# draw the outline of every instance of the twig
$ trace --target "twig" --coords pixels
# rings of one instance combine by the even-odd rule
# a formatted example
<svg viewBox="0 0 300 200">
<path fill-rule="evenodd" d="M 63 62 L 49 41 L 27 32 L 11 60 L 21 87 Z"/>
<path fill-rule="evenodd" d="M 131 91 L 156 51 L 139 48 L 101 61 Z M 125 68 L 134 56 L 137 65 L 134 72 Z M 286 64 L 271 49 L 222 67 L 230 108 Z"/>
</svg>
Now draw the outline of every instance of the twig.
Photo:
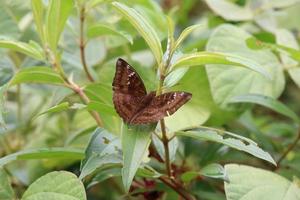
<svg viewBox="0 0 300 200">
<path fill-rule="evenodd" d="M 188 200 L 195 200 L 195 198 L 179 184 L 176 184 L 175 186 L 174 181 L 173 183 L 169 177 L 162 176 L 158 178 L 160 179 L 160 180 L 171 188 L 179 194 L 183 199 Z"/>
<path fill-rule="evenodd" d="M 277 166 L 275 167 L 273 171 L 275 171 L 279 169 L 280 167 L 281 162 L 283 161 L 290 151 L 292 151 L 296 146 L 300 139 L 300 127 L 298 130 L 297 136 L 293 142 L 293 143 L 290 144 L 286 150 L 287 151 L 284 151 L 280 158 L 279 158 L 277 162 Z"/>
<path fill-rule="evenodd" d="M 92 82 L 94 82 L 94 80 L 88 69 L 87 62 L 86 64 L 85 49 L 85 44 L 86 46 L 84 39 L 84 31 L 85 13 L 85 8 L 83 4 L 80 9 L 80 39 L 79 43 L 80 49 L 80 56 L 83 67 L 88 79 Z"/>
</svg>

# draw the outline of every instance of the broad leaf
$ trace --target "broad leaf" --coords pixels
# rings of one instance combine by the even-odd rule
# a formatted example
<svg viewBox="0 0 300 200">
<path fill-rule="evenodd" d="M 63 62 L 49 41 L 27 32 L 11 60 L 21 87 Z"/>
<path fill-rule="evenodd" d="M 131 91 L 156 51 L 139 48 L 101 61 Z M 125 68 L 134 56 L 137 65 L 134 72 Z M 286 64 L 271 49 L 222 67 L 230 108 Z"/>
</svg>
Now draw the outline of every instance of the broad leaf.
<svg viewBox="0 0 300 200">
<path fill-rule="evenodd" d="M 244 68 L 231 66 L 226 67 L 219 64 L 211 64 L 206 66 L 206 69 L 210 84 L 211 91 L 214 101 L 223 108 L 229 109 L 233 107 L 228 107 L 228 102 L 232 97 L 252 93 L 277 98 L 282 92 L 284 88 L 285 82 L 281 65 L 276 56 L 268 50 L 253 51 L 246 46 L 245 40 L 251 36 L 242 29 L 232 25 L 225 24 L 218 27 L 211 36 L 207 44 L 207 50 L 210 51 L 229 53 L 246 58 L 249 60 L 255 60 L 259 67 L 265 71 L 268 71 L 270 78 L 267 78 L 253 71 Z"/>
<path fill-rule="evenodd" d="M 0 168 L 0 200 L 8 200 L 15 199 L 15 195 L 13 189 L 12 189 L 10 181 L 8 176 L 4 169 Z"/>
<path fill-rule="evenodd" d="M 122 179 L 125 190 L 125 191 L 129 191 L 132 181 L 145 156 L 146 156 L 148 152 L 147 152 L 149 145 L 151 141 L 151 132 L 149 131 L 154 130 L 154 129 L 153 125 L 148 126 L 146 127 L 142 126 L 128 127 L 129 126 L 123 124 L 122 129 L 122 142 L 123 158 Z"/>
<path fill-rule="evenodd" d="M 39 60 L 43 60 L 44 58 L 44 56 L 42 48 L 36 43 L 32 41 L 28 43 L 27 43 L 16 41 L 5 39 L 0 38 L 0 48 L 5 48 L 22 53 L 35 59 Z"/>
<path fill-rule="evenodd" d="M 16 73 L 14 77 L 11 79 L 10 84 L 11 86 L 14 85 L 22 83 L 44 83 L 58 85 L 63 85 L 64 81 L 59 74 L 55 72 L 55 71 L 48 67 L 44 67 L 40 66 L 42 67 L 30 67 L 22 69 Z"/>
<path fill-rule="evenodd" d="M 276 163 L 270 155 L 270 154 L 259 148 L 255 142 L 249 139 L 229 132 L 221 130 L 205 127 L 200 127 L 202 128 L 197 128 L 186 131 L 177 132 L 176 135 L 181 136 L 185 136 L 194 138 L 199 140 L 210 141 L 220 143 L 228 146 L 238 150 L 246 152 L 256 157 L 264 160 L 276 165 Z"/>
<path fill-rule="evenodd" d="M 299 46 L 297 41 L 294 35 L 289 31 L 285 29 L 280 29 L 276 31 L 276 40 L 277 44 L 286 46 L 294 49 L 298 52 L 293 51 L 288 52 L 284 52 L 280 54 L 281 60 L 284 65 L 284 67 L 288 72 L 293 81 L 296 83 L 299 88 L 300 88 L 300 55 Z"/>
<path fill-rule="evenodd" d="M 230 164 L 225 166 L 226 173 L 228 174 L 229 182 L 225 182 L 225 190 L 226 196 L 228 200 L 244 200 L 261 199 L 284 200 L 300 200 L 300 189 L 299 185 L 295 182 L 290 182 L 285 178 L 272 172 L 265 170 L 248 166 L 242 165 Z"/>
<path fill-rule="evenodd" d="M 268 78 L 270 77 L 270 76 L 267 71 L 259 66 L 259 64 L 251 60 L 244 57 L 239 56 L 231 54 L 218 52 L 196 52 L 196 53 L 184 55 L 184 56 L 176 61 L 172 66 L 173 70 L 174 69 L 182 67 L 186 67 L 199 66 L 207 64 L 219 64 L 228 65 L 224 67 L 227 67 L 231 65 L 243 67 L 250 69 L 263 75 Z"/>
<path fill-rule="evenodd" d="M 294 112 L 290 109 L 284 104 L 270 97 L 254 94 L 249 94 L 247 95 L 243 95 L 234 97 L 229 101 L 232 103 L 252 103 L 261 105 L 271 109 L 287 117 L 288 117 L 296 122 L 300 122 L 299 118 L 295 112 Z"/>
<path fill-rule="evenodd" d="M 145 40 L 149 46 L 152 51 L 157 62 L 159 64 L 161 63 L 162 55 L 163 55 L 160 41 L 158 36 L 155 30 L 141 14 L 135 10 L 123 4 L 116 2 L 112 2 L 113 6 L 128 20 Z"/>
<path fill-rule="evenodd" d="M 47 12 L 46 27 L 46 39 L 51 50 L 55 52 L 56 52 L 57 45 L 61 34 L 64 28 L 66 22 L 74 6 L 74 4 L 73 0 L 50 0 L 49 5 Z"/>
<path fill-rule="evenodd" d="M 25 192 L 21 200 L 35 200 L 39 199 L 56 200 L 87 200 L 85 191 L 84 186 L 73 173 L 68 172 L 64 171 L 54 171 L 56 172 L 51 172 L 41 177 L 34 182 L 29 187 Z"/>
<path fill-rule="evenodd" d="M 253 19 L 254 15 L 253 11 L 248 7 L 243 7 L 239 6 L 228 0 L 206 0 L 206 2 L 211 9 L 218 15 L 219 15 L 225 19 L 231 21 L 242 21 L 249 20 Z"/>
<path fill-rule="evenodd" d="M 64 147 L 62 148 L 56 147 L 54 148 L 46 148 L 32 149 L 24 150 L 11 154 L 8 155 L 4 157 L 0 158 L 0 167 L 10 163 L 11 162 L 19 160 L 43 159 L 68 159 L 79 160 L 83 158 L 84 154 L 82 150 L 71 148 Z"/>
<path fill-rule="evenodd" d="M 85 159 L 82 161 L 81 166 L 81 170 L 80 179 L 82 179 L 88 175 L 89 175 L 95 171 L 95 170 L 108 165 L 118 165 L 120 166 L 122 162 L 121 153 L 121 144 L 120 139 L 110 133 L 106 130 L 101 128 L 97 128 L 94 132 L 91 137 L 88 145 L 85 152 Z"/>
</svg>

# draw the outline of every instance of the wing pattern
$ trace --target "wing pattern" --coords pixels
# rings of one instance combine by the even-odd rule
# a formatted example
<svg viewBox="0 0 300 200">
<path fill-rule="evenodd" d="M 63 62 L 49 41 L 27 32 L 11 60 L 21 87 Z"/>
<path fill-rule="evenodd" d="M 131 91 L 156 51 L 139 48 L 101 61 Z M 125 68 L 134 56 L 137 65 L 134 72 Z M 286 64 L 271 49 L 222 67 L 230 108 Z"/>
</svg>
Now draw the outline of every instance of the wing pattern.
<svg viewBox="0 0 300 200">
<path fill-rule="evenodd" d="M 156 122 L 163 118 L 163 117 L 171 115 L 179 109 L 179 108 L 192 98 L 192 94 L 184 92 L 171 92 L 156 96 L 154 91 L 147 94 L 146 89 L 141 78 L 132 66 L 131 66 L 124 60 L 119 58 L 116 64 L 116 71 L 112 86 L 113 86 L 113 101 L 115 108 L 117 112 L 126 123 L 131 124 L 146 124 Z"/>
</svg>

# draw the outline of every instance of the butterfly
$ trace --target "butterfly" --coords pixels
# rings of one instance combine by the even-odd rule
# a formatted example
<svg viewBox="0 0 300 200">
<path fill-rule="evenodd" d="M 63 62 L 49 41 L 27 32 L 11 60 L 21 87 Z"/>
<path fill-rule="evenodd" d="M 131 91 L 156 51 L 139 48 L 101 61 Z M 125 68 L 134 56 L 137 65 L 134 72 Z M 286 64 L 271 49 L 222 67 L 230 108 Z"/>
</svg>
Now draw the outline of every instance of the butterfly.
<svg viewBox="0 0 300 200">
<path fill-rule="evenodd" d="M 184 104 L 192 98 L 192 94 L 185 92 L 178 91 L 165 93 L 157 96 L 155 90 L 147 94 L 145 86 L 142 80 L 139 75 L 132 66 L 131 66 L 123 59 L 119 58 L 116 63 L 116 70 L 113 82 L 112 84 L 113 88 L 113 101 L 115 109 L 119 115 L 124 121 L 125 123 L 130 124 L 136 125 L 141 124 L 147 124 L 157 122 L 163 118 L 167 116 L 171 115 L 177 111 Z"/>
</svg>

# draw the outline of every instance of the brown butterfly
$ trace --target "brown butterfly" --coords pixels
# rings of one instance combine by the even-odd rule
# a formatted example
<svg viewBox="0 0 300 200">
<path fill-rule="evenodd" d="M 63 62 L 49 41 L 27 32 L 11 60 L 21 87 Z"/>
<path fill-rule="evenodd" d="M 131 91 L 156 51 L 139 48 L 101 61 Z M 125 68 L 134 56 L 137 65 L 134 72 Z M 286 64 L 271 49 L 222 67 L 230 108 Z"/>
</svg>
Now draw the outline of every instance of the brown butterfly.
<svg viewBox="0 0 300 200">
<path fill-rule="evenodd" d="M 148 94 L 142 80 L 136 71 L 127 62 L 120 58 L 119 58 L 116 64 L 116 70 L 115 75 L 112 86 L 113 86 L 113 100 L 114 106 L 117 112 L 124 121 L 129 124 L 145 124 L 157 122 L 164 117 L 171 115 L 179 109 L 179 108 L 192 98 L 192 94 L 185 92 L 170 92 L 157 96 L 155 91 L 153 91 Z"/>
</svg>

